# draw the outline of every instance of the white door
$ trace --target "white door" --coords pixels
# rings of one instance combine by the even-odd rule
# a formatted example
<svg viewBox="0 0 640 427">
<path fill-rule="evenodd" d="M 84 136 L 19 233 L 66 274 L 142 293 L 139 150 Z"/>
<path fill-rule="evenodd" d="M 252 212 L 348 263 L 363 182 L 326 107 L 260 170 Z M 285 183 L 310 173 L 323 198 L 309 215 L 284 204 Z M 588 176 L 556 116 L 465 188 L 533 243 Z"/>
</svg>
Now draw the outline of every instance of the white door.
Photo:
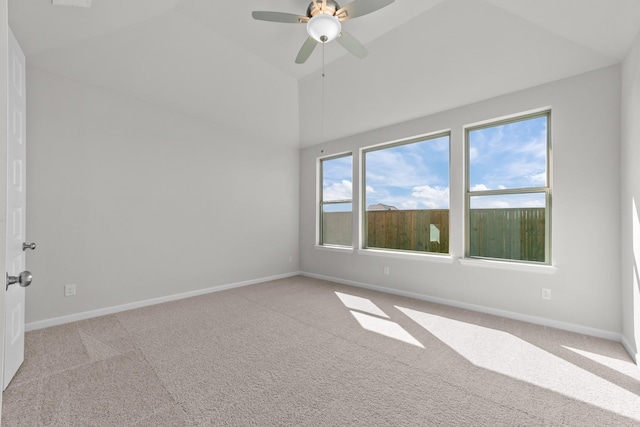
<svg viewBox="0 0 640 427">
<path fill-rule="evenodd" d="M 9 31 L 8 68 L 8 95 L 7 178 L 6 269 L 8 275 L 18 277 L 25 269 L 25 252 L 24 247 L 26 230 L 26 198 L 25 177 L 26 155 L 25 137 L 26 129 L 25 117 L 26 111 L 25 84 L 25 57 L 11 31 Z M 24 360 L 25 288 L 17 283 L 6 288 L 5 301 L 5 334 L 4 379 L 3 390 L 5 389 Z"/>
</svg>

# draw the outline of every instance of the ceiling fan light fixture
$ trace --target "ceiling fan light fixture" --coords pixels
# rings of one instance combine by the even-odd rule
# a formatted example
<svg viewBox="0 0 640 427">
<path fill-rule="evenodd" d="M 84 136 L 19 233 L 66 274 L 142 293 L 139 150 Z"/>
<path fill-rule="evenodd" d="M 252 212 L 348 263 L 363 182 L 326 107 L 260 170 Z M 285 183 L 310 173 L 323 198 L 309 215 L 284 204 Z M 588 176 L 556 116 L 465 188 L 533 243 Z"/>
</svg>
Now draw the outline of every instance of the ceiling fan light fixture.
<svg viewBox="0 0 640 427">
<path fill-rule="evenodd" d="M 332 41 L 340 35 L 341 31 L 341 24 L 338 18 L 334 16 L 326 14 L 320 14 L 311 18 L 307 24 L 307 31 L 310 37 L 321 43 L 326 43 Z"/>
</svg>

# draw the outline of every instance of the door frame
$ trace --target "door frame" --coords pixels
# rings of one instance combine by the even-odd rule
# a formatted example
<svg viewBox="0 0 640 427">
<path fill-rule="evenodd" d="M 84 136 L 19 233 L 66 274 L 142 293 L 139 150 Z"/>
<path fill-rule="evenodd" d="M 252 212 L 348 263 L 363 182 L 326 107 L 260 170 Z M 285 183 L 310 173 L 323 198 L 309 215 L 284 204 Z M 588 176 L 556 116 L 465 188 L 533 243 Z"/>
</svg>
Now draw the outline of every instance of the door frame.
<svg viewBox="0 0 640 427">
<path fill-rule="evenodd" d="M 6 209 L 7 205 L 6 201 L 7 171 L 7 155 L 6 151 L 8 126 L 7 113 L 8 55 L 8 7 L 7 0 L 0 0 L 0 135 L 3 135 L 2 142 L 4 149 L 0 149 L 0 224 L 6 224 Z M 0 331 L 2 331 L 2 338 L 0 341 L 0 362 L 4 367 L 4 341 L 5 319 L 5 293 L 0 291 Z M 0 226 L 0 272 L 6 272 L 5 258 L 6 254 L 6 226 Z M 4 382 L 2 370 L 0 370 L 0 381 Z M 1 414 L 2 395 L 0 392 L 0 416 Z"/>
</svg>

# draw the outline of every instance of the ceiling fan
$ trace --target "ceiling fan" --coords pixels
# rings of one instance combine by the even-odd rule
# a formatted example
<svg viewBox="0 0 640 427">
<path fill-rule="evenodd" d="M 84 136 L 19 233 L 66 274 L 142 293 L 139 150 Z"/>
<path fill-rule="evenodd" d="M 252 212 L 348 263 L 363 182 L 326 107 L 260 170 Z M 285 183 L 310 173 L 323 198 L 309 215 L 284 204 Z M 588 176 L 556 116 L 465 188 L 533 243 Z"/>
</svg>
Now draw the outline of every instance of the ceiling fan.
<svg viewBox="0 0 640 427">
<path fill-rule="evenodd" d="M 354 0 L 342 8 L 333 0 L 312 0 L 304 16 L 287 13 L 267 11 L 252 11 L 252 17 L 257 20 L 284 23 L 307 24 L 307 32 L 309 36 L 302 46 L 296 58 L 295 63 L 302 64 L 308 59 L 318 43 L 326 43 L 336 39 L 348 51 L 359 58 L 365 57 L 368 53 L 365 47 L 354 37 L 342 29 L 342 22 L 368 14 L 391 4 L 395 0 Z"/>
</svg>

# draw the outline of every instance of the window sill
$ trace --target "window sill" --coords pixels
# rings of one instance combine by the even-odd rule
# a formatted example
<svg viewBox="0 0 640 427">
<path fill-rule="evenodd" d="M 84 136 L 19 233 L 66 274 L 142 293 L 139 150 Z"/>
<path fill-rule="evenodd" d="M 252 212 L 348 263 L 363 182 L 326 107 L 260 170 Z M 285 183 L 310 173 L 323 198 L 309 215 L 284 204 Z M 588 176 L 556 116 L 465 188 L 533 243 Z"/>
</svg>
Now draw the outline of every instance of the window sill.
<svg viewBox="0 0 640 427">
<path fill-rule="evenodd" d="M 317 250 L 335 252 L 349 253 L 353 253 L 355 248 L 351 247 L 334 245 L 314 245 L 315 249 Z"/>
<path fill-rule="evenodd" d="M 514 262 L 469 258 L 460 258 L 459 261 L 461 265 L 466 266 L 489 268 L 496 268 L 517 271 L 522 271 L 547 274 L 552 274 L 557 271 L 557 267 L 549 265 L 531 264 Z"/>
<path fill-rule="evenodd" d="M 356 251 L 359 255 L 376 256 L 395 258 L 418 260 L 425 260 L 450 264 L 453 263 L 453 258 L 447 254 L 438 255 L 440 254 L 426 253 L 395 251 L 389 251 L 377 249 L 360 249 Z"/>
</svg>

